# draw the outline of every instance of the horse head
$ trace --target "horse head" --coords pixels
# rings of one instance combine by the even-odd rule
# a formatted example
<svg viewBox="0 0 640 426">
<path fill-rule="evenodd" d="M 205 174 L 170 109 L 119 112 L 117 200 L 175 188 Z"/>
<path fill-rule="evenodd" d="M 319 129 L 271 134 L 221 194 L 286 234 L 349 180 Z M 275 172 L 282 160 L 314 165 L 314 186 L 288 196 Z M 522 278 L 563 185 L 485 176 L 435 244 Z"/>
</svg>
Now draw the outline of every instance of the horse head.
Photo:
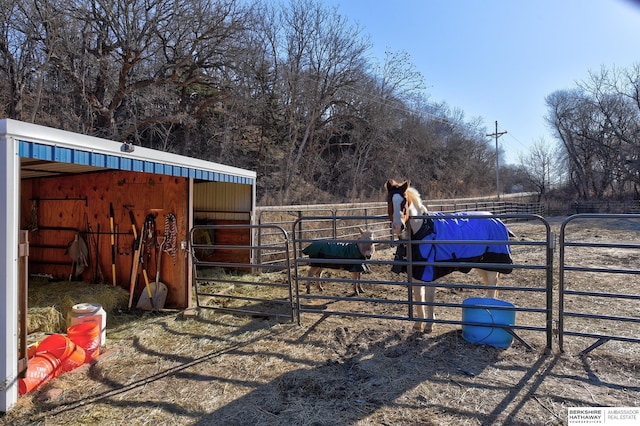
<svg viewBox="0 0 640 426">
<path fill-rule="evenodd" d="M 375 252 L 375 242 L 373 238 L 373 232 L 360 228 L 360 235 L 358 238 L 357 245 L 360 252 L 365 259 L 371 259 L 371 258 Z"/>
<path fill-rule="evenodd" d="M 410 182 L 406 180 L 402 182 L 398 182 L 392 179 L 389 179 L 386 184 L 387 193 L 388 213 L 389 219 L 391 222 L 394 235 L 399 237 L 405 232 L 407 222 L 410 216 L 410 209 L 412 202 L 411 194 L 408 191 Z"/>
</svg>

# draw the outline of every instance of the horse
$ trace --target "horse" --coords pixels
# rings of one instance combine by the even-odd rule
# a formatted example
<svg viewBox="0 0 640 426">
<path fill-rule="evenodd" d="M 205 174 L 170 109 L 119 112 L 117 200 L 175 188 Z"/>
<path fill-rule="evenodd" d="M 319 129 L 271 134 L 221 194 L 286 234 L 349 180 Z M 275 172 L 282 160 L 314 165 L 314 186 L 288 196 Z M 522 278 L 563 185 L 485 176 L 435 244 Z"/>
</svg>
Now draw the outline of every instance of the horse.
<svg viewBox="0 0 640 426">
<path fill-rule="evenodd" d="M 388 213 L 394 235 L 400 239 L 416 241 L 436 240 L 461 241 L 485 240 L 490 241 L 504 241 L 506 244 L 451 244 L 447 243 L 411 244 L 412 261 L 441 262 L 451 261 L 456 262 L 491 263 L 495 265 L 486 269 L 475 268 L 487 288 L 487 297 L 497 298 L 500 273 L 509 274 L 513 269 L 507 265 L 513 264 L 510 254 L 510 248 L 507 242 L 511 233 L 505 225 L 497 218 L 483 217 L 492 214 L 488 212 L 457 213 L 453 219 L 440 218 L 441 214 L 431 215 L 421 199 L 419 192 L 411 186 L 409 181 L 397 182 L 390 178 L 386 184 L 387 193 Z M 433 320 L 433 304 L 436 288 L 432 286 L 416 285 L 413 289 L 413 298 L 421 303 L 417 308 L 417 318 Z M 425 282 L 429 282 L 455 271 L 467 273 L 473 268 L 438 266 L 417 266 L 412 266 L 412 274 L 415 279 Z M 415 322 L 414 329 L 428 333 L 432 331 L 433 323 Z"/>
<path fill-rule="evenodd" d="M 372 232 L 361 229 L 357 242 L 347 243 L 339 242 L 317 241 L 313 242 L 302 251 L 311 259 L 325 259 L 329 262 L 311 264 L 308 273 L 308 277 L 320 278 L 324 269 L 344 269 L 351 272 L 351 279 L 354 280 L 353 287 L 355 295 L 359 295 L 364 290 L 360 281 L 361 273 L 367 270 L 366 264 L 360 263 L 331 263 L 330 259 L 346 259 L 361 260 L 370 259 L 373 255 L 375 251 L 375 245 Z M 325 291 L 320 281 L 316 281 L 317 288 L 320 292 Z M 310 294 L 311 281 L 306 282 L 306 293 Z"/>
</svg>

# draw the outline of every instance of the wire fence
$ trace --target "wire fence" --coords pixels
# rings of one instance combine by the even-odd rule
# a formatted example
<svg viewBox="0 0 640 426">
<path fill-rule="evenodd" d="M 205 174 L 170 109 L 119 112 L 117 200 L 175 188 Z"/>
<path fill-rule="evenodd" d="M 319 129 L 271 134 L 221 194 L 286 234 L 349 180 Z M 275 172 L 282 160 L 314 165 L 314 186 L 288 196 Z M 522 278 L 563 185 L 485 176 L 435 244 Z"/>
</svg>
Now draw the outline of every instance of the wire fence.
<svg viewBox="0 0 640 426">
<path fill-rule="evenodd" d="M 317 239 L 355 238 L 360 232 L 360 228 L 365 228 L 373 233 L 374 238 L 380 240 L 391 240 L 392 236 L 389 222 L 386 215 L 388 207 L 386 201 L 377 203 L 337 204 L 256 207 L 256 223 L 258 227 L 254 236 L 258 245 L 269 244 L 279 244 L 282 234 L 267 228 L 261 228 L 260 225 L 275 225 L 287 230 L 291 237 L 301 238 L 310 237 Z M 430 211 L 441 213 L 454 213 L 464 211 L 485 211 L 495 215 L 536 215 L 545 216 L 545 204 L 539 203 L 508 201 L 492 201 L 488 199 L 458 199 L 434 201 L 426 205 Z M 256 263 L 267 264 L 278 264 L 285 261 L 285 252 L 271 251 L 267 254 L 263 252 L 257 253 Z M 323 221 L 301 221 L 304 217 L 324 217 Z M 515 199 L 525 199 L 532 194 L 519 194 Z M 513 216 L 508 220 L 522 220 Z"/>
</svg>

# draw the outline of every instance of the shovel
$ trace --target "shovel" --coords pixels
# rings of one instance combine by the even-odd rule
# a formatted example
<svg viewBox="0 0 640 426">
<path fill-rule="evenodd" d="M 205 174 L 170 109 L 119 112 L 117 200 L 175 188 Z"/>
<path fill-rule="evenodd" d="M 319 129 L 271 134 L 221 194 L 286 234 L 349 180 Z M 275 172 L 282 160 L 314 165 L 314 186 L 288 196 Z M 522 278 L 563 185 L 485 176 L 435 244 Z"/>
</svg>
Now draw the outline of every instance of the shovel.
<svg viewBox="0 0 640 426">
<path fill-rule="evenodd" d="M 167 297 L 168 289 L 166 285 L 159 281 L 162 255 L 166 237 L 164 237 L 159 249 L 158 254 L 156 270 L 155 282 L 150 283 L 150 289 L 154 296 L 150 299 L 147 292 L 143 292 L 140 297 L 136 306 L 138 309 L 145 310 L 158 310 L 163 309 Z"/>
</svg>

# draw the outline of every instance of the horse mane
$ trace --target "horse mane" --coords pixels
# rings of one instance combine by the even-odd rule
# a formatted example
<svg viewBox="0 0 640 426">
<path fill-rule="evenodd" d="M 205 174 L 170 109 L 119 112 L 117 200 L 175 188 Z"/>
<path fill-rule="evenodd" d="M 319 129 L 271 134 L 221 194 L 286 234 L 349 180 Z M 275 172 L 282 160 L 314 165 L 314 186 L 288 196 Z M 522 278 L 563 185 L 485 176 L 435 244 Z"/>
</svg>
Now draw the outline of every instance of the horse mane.
<svg viewBox="0 0 640 426">
<path fill-rule="evenodd" d="M 408 193 L 418 209 L 421 213 L 428 213 L 428 209 L 427 208 L 423 203 L 421 199 L 421 196 L 418 190 L 413 187 L 409 186 L 407 189 L 407 193 Z"/>
</svg>

